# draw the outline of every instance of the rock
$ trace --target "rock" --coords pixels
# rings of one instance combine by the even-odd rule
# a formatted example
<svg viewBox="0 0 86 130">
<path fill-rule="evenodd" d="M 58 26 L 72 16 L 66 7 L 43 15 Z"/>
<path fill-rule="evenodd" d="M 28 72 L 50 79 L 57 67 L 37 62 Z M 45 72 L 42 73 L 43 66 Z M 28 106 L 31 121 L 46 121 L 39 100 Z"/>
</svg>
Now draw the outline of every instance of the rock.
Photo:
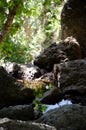
<svg viewBox="0 0 86 130">
<path fill-rule="evenodd" d="M 8 106 L 13 105 L 21 104 L 30 103 L 34 100 L 35 96 L 34 98 L 34 92 L 33 90 L 29 88 L 25 88 L 22 84 L 18 82 L 8 74 L 4 68 L 0 66 L 0 107 Z"/>
<path fill-rule="evenodd" d="M 44 79 L 51 81 L 53 84 L 54 80 L 54 77 L 53 72 L 48 72 L 44 74 L 39 78 L 43 80 L 43 79 L 46 80 Z"/>
<path fill-rule="evenodd" d="M 46 49 L 45 49 L 43 53 L 42 53 L 37 57 L 36 58 L 34 61 L 34 64 L 39 67 L 45 69 L 49 71 L 52 71 L 53 69 L 53 65 L 57 63 L 59 63 L 65 61 L 79 59 L 81 59 L 81 53 L 80 46 L 76 40 L 77 39 L 75 39 L 72 37 L 68 37 L 68 38 L 63 41 L 62 41 L 58 43 L 54 43 Z"/>
<path fill-rule="evenodd" d="M 53 104 L 57 103 L 61 101 L 63 97 L 59 89 L 55 87 L 50 90 L 44 93 L 44 94 L 41 100 L 41 103 L 48 104 Z"/>
<path fill-rule="evenodd" d="M 1 64 L 6 70 L 10 75 L 17 79 L 28 80 L 32 80 L 36 78 L 39 78 L 41 75 L 41 69 L 40 71 L 39 67 L 35 66 L 32 64 L 31 63 L 27 64 L 20 64 L 8 62 L 4 64 Z"/>
<path fill-rule="evenodd" d="M 0 118 L 2 118 L 6 117 L 12 119 L 23 120 L 27 121 L 25 120 L 33 120 L 34 118 L 34 110 L 32 106 L 30 105 L 20 105 L 16 106 L 13 106 L 7 107 L 0 109 Z"/>
<path fill-rule="evenodd" d="M 12 67 L 12 70 L 10 70 L 10 74 L 15 78 L 18 79 L 22 79 L 23 75 L 23 70 L 22 72 L 21 66 L 16 63 L 14 63 Z"/>
<path fill-rule="evenodd" d="M 76 60 L 64 63 L 62 63 L 58 65 L 57 64 L 57 69 L 59 65 L 60 67 L 60 76 L 59 80 L 60 88 L 62 92 L 65 96 L 67 98 L 73 99 L 72 100 L 74 104 L 74 102 L 76 103 L 80 103 L 84 105 L 86 105 L 86 59 L 81 59 L 83 60 Z"/>
<path fill-rule="evenodd" d="M 44 123 L 50 125 L 55 126 L 57 130 L 85 130 L 86 128 L 86 107 L 85 107 L 78 105 L 67 105 L 60 107 L 49 111 L 43 115 L 43 116 L 38 119 L 37 122 L 41 123 L 39 122 Z"/>
<path fill-rule="evenodd" d="M 30 67 L 29 63 L 26 67 L 25 65 L 23 66 L 22 64 L 21 69 L 23 72 L 23 79 L 28 80 L 33 80 L 40 77 L 41 75 L 41 69 L 40 71 L 39 67 L 32 65 Z"/>
<path fill-rule="evenodd" d="M 4 119 L 0 119 L 0 130 L 56 130 L 56 128 L 55 127 L 44 124 L 32 122 L 23 121 L 15 120 L 11 120 L 7 118 L 2 118 Z"/>
<path fill-rule="evenodd" d="M 62 35 L 62 39 L 64 39 L 68 37 L 73 36 L 75 38 L 76 38 L 80 45 L 81 46 L 82 54 L 83 57 L 86 57 L 86 23 L 85 25 L 86 21 L 86 1 L 84 0 L 68 0 L 64 6 L 61 14 L 61 25 Z"/>
</svg>

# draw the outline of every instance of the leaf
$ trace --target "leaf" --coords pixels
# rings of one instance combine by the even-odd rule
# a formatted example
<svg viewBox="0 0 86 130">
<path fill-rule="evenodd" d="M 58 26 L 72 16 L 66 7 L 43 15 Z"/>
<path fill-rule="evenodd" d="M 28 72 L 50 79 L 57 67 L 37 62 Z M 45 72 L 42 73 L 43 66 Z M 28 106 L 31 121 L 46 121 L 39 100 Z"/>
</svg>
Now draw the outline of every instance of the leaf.
<svg viewBox="0 0 86 130">
<path fill-rule="evenodd" d="M 45 6 L 50 5 L 51 1 L 52 0 L 45 0 L 43 5 Z"/>
</svg>

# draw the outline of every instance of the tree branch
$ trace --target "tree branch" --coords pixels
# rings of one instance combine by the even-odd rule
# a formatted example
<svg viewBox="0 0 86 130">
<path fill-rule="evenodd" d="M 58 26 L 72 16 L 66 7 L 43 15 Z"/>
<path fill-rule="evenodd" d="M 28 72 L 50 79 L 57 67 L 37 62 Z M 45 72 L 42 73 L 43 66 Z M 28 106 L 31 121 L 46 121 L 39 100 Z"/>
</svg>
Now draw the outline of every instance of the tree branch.
<svg viewBox="0 0 86 130">
<path fill-rule="evenodd" d="M 18 9 L 19 9 L 20 5 L 18 5 L 16 4 L 11 11 L 10 9 L 9 12 L 8 17 L 6 22 L 7 23 L 5 23 L 0 35 L 0 45 L 2 43 L 6 36 L 9 32 L 12 26 L 13 20 L 16 14 Z"/>
</svg>

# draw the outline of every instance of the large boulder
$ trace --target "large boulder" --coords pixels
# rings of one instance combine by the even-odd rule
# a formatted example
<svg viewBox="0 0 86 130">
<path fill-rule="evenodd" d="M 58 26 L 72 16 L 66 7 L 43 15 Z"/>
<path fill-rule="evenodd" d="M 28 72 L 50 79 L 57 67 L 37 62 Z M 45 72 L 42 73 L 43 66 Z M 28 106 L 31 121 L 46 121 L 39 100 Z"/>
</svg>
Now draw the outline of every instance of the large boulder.
<svg viewBox="0 0 86 130">
<path fill-rule="evenodd" d="M 83 57 L 86 57 L 86 0 L 67 0 L 67 1 L 63 8 L 61 15 L 61 21 L 62 35 L 62 39 L 64 39 L 70 36 L 71 36 L 75 37 L 80 44 L 82 52 Z"/>
<path fill-rule="evenodd" d="M 32 89 L 28 88 L 25 88 L 22 84 L 18 82 L 8 74 L 6 70 L 1 66 L 0 67 L 0 107 L 8 106 L 13 105 L 21 104 L 30 103 L 34 100 L 35 96 L 34 98 L 34 93 Z"/>
<path fill-rule="evenodd" d="M 54 43 L 46 49 L 45 49 L 43 53 L 42 53 L 37 57 L 36 58 L 34 61 L 34 64 L 41 68 L 45 69 L 49 71 L 52 71 L 53 67 L 54 64 L 69 60 L 71 60 L 80 59 L 81 57 L 81 53 L 80 46 L 76 40 L 76 39 L 73 38 L 73 37 L 69 37 L 65 39 L 65 40 L 58 43 Z"/>
<path fill-rule="evenodd" d="M 15 120 L 11 120 L 7 118 L 2 118 L 4 119 L 0 119 L 0 130 L 56 130 L 56 128 L 55 127 L 44 124 L 32 122 L 23 121 Z"/>
<path fill-rule="evenodd" d="M 5 118 L 6 117 L 11 119 L 22 120 L 26 121 L 27 120 L 33 120 L 34 118 L 34 110 L 32 105 L 18 105 L 16 106 L 5 107 L 1 109 L 0 110 L 0 118 Z"/>
<path fill-rule="evenodd" d="M 64 63 L 59 64 L 59 66 L 57 63 L 57 66 L 55 65 L 56 68 L 59 69 L 59 75 L 60 73 L 59 80 L 59 85 L 61 86 L 59 86 L 61 90 L 65 97 L 65 98 L 69 98 L 73 100 L 72 101 L 76 103 L 80 103 L 84 105 L 86 105 L 86 59 L 81 59 L 83 60 L 76 60 Z M 58 79 L 58 74 L 57 72 L 56 71 L 55 76 L 56 74 L 57 73 L 57 77 Z"/>
<path fill-rule="evenodd" d="M 46 104 L 54 104 L 60 102 L 62 100 L 63 96 L 59 89 L 60 88 L 55 87 L 50 90 L 46 91 L 43 95 L 42 99 L 41 100 L 40 99 L 41 103 Z"/>
<path fill-rule="evenodd" d="M 86 128 L 86 107 L 85 107 L 78 105 L 67 105 L 60 107 L 49 111 L 43 115 L 43 116 L 39 118 L 37 122 L 39 122 L 54 126 L 58 129 L 56 130 L 85 130 Z"/>
<path fill-rule="evenodd" d="M 19 79 L 23 80 L 21 79 L 25 80 L 29 81 L 27 80 L 32 80 L 36 78 L 39 78 L 41 75 L 41 69 L 40 71 L 39 67 L 35 66 L 31 63 L 27 64 L 19 64 L 12 62 L 14 63 L 9 62 L 1 64 L 6 70 L 10 75 L 17 79 Z"/>
</svg>

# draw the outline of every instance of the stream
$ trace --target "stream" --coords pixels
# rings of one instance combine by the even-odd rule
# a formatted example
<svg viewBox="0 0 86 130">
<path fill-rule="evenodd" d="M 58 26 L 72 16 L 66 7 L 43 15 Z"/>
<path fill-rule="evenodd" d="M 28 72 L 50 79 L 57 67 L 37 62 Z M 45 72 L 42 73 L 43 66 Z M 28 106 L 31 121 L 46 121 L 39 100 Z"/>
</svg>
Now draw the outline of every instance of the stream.
<svg viewBox="0 0 86 130">
<path fill-rule="evenodd" d="M 57 104 L 57 103 L 54 105 L 47 105 L 46 104 L 47 108 L 44 112 L 45 113 L 50 110 L 53 109 L 58 108 L 65 105 L 69 105 L 73 103 L 69 100 L 65 100 L 63 99 L 62 101 Z"/>
</svg>

